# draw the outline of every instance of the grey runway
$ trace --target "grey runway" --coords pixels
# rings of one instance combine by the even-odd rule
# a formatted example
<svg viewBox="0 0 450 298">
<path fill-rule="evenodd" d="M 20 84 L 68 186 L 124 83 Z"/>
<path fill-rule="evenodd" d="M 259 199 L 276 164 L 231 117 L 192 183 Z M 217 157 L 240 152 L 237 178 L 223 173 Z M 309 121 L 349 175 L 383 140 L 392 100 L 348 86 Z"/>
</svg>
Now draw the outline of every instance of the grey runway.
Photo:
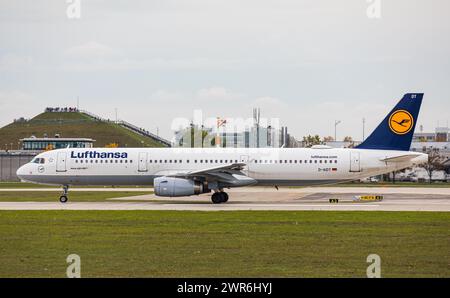
<svg viewBox="0 0 450 298">
<path fill-rule="evenodd" d="M 205 195 L 183 198 L 160 198 L 151 194 L 147 195 L 111 199 L 105 202 L 71 202 L 64 204 L 59 203 L 55 196 L 55 202 L 0 202 L 0 210 L 145 210 L 212 211 L 263 210 L 298 211 L 302 210 L 347 211 L 437 211 L 450 212 L 450 188 L 407 188 L 349 187 L 322 187 L 300 188 L 283 188 L 278 191 L 272 188 L 251 187 L 229 190 L 230 200 L 227 204 L 214 205 L 210 201 L 210 195 Z M 353 202 L 353 196 L 364 194 L 383 195 L 384 199 L 380 202 Z M 339 203 L 329 203 L 330 198 L 339 199 Z M 106 187 L 103 191 L 109 191 Z"/>
</svg>

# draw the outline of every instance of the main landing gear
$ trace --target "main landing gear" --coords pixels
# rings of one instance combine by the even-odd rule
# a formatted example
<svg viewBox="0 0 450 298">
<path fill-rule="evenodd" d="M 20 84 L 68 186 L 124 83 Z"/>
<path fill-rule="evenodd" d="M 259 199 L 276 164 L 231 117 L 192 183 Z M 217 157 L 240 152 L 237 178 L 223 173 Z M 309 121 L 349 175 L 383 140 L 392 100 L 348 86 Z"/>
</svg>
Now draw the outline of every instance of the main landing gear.
<svg viewBox="0 0 450 298">
<path fill-rule="evenodd" d="M 59 199 L 60 202 L 62 203 L 66 203 L 68 200 L 68 193 L 69 187 L 70 186 L 66 185 L 64 186 L 63 187 L 63 192 Z"/>
<path fill-rule="evenodd" d="M 211 199 L 214 204 L 226 203 L 228 201 L 229 197 L 227 193 L 222 191 L 217 191 L 219 192 L 215 192 L 212 196 Z"/>
</svg>

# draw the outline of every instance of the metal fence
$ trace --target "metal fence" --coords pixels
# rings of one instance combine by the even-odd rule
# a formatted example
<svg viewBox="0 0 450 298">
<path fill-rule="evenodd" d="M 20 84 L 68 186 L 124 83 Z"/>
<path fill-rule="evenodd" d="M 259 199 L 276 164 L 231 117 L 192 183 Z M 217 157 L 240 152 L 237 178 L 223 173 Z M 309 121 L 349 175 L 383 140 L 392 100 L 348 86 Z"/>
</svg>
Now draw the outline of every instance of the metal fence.
<svg viewBox="0 0 450 298">
<path fill-rule="evenodd" d="M 16 174 L 17 170 L 23 165 L 29 162 L 37 154 L 33 153 L 14 153 L 0 152 L 0 181 L 5 182 L 20 181 Z"/>
</svg>

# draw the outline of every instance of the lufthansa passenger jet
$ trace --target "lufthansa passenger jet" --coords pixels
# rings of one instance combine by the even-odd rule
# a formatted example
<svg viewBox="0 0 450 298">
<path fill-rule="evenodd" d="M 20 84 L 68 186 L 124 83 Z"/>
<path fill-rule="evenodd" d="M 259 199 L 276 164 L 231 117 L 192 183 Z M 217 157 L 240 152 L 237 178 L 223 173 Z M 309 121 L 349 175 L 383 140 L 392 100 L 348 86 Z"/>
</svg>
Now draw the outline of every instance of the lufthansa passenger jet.
<svg viewBox="0 0 450 298">
<path fill-rule="evenodd" d="M 69 186 L 78 185 L 153 185 L 155 194 L 164 197 L 176 197 L 196 195 L 212 192 L 211 201 L 216 204 L 228 202 L 228 194 L 223 190 L 231 188 L 256 185 L 269 186 L 305 186 L 346 182 L 383 174 L 407 168 L 428 161 L 427 154 L 409 151 L 412 138 L 423 96 L 423 93 L 409 93 L 404 96 L 367 139 L 354 148 L 333 148 L 321 145 L 304 148 L 136 148 L 112 148 L 80 149 L 70 148 L 50 151 L 39 154 L 29 163 L 21 167 L 16 173 L 22 181 L 53 185 L 60 185 L 64 188 L 59 202 L 67 203 Z"/>
</svg>

